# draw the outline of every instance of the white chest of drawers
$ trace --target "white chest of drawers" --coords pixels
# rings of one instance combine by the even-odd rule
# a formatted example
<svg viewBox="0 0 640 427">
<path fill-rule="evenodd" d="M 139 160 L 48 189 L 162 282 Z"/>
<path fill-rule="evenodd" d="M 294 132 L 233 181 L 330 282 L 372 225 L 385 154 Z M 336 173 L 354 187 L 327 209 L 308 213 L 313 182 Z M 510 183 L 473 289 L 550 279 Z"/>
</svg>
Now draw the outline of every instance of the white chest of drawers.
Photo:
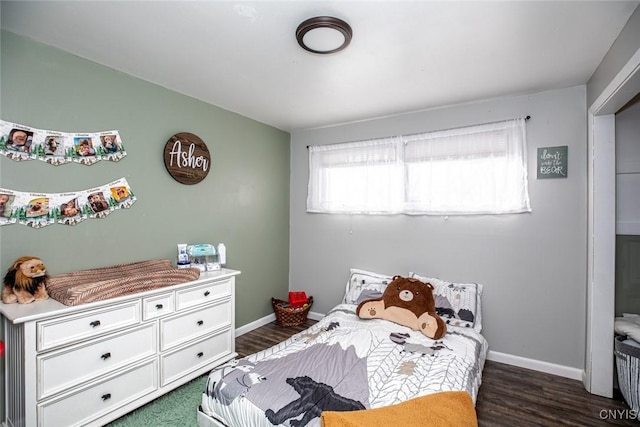
<svg viewBox="0 0 640 427">
<path fill-rule="evenodd" d="M 191 380 L 236 356 L 235 349 L 235 277 L 240 271 L 223 269 L 219 271 L 202 273 L 199 280 L 118 298 L 70 307 L 51 299 L 26 305 L 0 303 L 0 313 L 4 318 L 6 351 L 5 358 L 6 425 L 10 427 L 64 427 L 105 424 Z"/>
</svg>

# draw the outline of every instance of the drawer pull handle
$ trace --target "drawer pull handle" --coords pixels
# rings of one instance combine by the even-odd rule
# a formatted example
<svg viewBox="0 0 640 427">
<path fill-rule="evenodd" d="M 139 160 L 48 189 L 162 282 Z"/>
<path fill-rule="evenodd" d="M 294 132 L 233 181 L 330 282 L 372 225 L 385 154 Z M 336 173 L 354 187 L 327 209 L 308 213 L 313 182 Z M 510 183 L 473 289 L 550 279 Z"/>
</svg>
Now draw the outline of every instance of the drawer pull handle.
<svg viewBox="0 0 640 427">
<path fill-rule="evenodd" d="M 99 320 L 95 320 L 95 321 L 90 322 L 90 326 L 96 328 L 94 327 L 100 326 L 101 322 Z"/>
<path fill-rule="evenodd" d="M 156 304 L 156 308 L 159 310 L 163 308 L 163 304 Z"/>
<path fill-rule="evenodd" d="M 202 320 L 198 320 L 200 321 L 197 321 L 198 326 L 202 326 L 204 323 L 204 321 Z"/>
<path fill-rule="evenodd" d="M 204 292 L 204 295 L 205 297 L 210 295 L 210 290 L 209 292 L 208 290 Z"/>
<path fill-rule="evenodd" d="M 107 393 L 101 396 L 101 397 L 103 401 L 109 400 L 111 398 L 111 394 L 109 393 Z"/>
<path fill-rule="evenodd" d="M 100 357 L 104 360 L 106 360 L 110 358 L 112 353 L 108 352 L 104 354 Z"/>
<path fill-rule="evenodd" d="M 197 355 L 198 358 L 200 358 L 204 356 L 204 353 L 203 352 L 199 352 Z"/>
</svg>

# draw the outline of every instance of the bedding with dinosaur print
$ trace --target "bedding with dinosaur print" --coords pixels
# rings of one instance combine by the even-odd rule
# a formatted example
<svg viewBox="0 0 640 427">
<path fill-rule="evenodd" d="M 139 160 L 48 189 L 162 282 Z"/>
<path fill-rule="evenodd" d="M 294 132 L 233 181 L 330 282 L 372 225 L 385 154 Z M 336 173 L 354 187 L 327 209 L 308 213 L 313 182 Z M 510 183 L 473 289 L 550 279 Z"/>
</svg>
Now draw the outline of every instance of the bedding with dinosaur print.
<svg viewBox="0 0 640 427">
<path fill-rule="evenodd" d="M 270 427 L 275 426 L 298 427 L 320 427 L 322 411 L 344 411 L 365 410 L 389 405 L 436 392 L 462 390 L 467 391 L 475 402 L 488 345 L 482 335 L 471 329 L 451 327 L 446 335 L 437 340 L 431 339 L 419 331 L 382 319 L 362 320 L 355 314 L 356 305 L 340 304 L 313 326 L 272 347 L 242 359 L 236 359 L 211 371 L 203 394 L 198 416 L 199 425 Z"/>
</svg>

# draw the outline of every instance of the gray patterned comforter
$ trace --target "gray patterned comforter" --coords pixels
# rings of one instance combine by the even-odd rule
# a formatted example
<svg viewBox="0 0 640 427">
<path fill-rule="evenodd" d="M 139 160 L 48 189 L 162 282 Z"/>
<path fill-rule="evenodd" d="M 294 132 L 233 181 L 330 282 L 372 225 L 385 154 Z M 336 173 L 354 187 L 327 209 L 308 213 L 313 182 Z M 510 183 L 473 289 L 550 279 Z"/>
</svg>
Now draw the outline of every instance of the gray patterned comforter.
<svg viewBox="0 0 640 427">
<path fill-rule="evenodd" d="M 320 321 L 308 329 L 275 346 L 242 359 L 237 359 L 213 370 L 210 374 L 202 398 L 201 411 L 223 424 L 234 427 L 248 426 L 257 427 L 285 426 L 298 427 L 320 427 L 320 415 L 323 410 L 346 411 L 381 407 L 436 392 L 458 390 L 468 391 L 475 403 L 488 348 L 488 344 L 482 335 L 469 328 L 450 327 L 443 339 L 434 341 L 418 332 L 385 320 L 361 320 L 355 314 L 355 305 L 342 304 L 337 306 Z"/>
</svg>

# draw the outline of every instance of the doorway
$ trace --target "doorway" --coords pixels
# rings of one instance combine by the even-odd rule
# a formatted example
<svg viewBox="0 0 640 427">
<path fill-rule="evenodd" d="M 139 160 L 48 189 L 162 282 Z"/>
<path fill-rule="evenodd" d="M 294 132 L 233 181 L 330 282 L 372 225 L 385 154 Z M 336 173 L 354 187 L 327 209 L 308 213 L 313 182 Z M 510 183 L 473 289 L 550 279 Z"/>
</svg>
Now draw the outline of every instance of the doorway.
<svg viewBox="0 0 640 427">
<path fill-rule="evenodd" d="M 638 50 L 588 109 L 588 227 L 587 318 L 586 359 L 583 381 L 585 388 L 591 393 L 606 397 L 612 397 L 613 393 L 614 374 L 613 363 L 615 300 L 616 185 L 615 138 L 615 114 L 640 92 L 640 50 Z"/>
</svg>

